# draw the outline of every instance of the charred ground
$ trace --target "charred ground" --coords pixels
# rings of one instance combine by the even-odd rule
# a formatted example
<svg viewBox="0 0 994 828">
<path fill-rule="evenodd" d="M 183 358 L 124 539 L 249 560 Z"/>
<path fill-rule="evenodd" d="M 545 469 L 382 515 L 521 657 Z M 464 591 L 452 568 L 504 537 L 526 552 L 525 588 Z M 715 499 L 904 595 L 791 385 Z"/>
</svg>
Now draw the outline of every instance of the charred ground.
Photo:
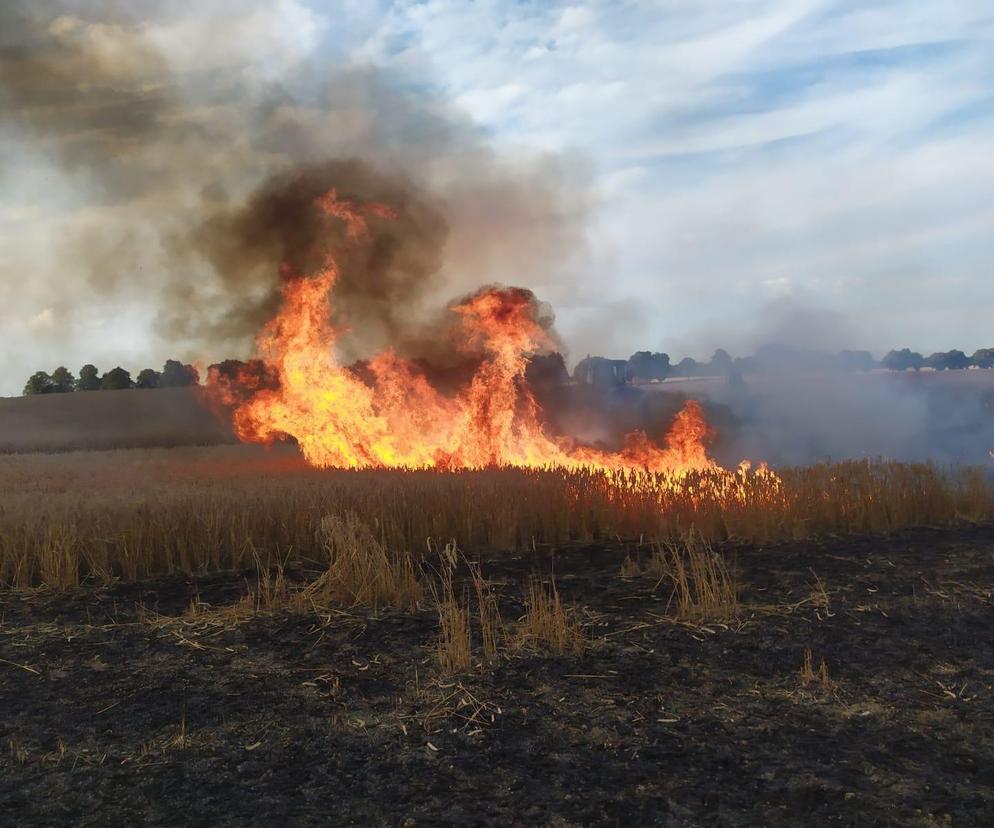
<svg viewBox="0 0 994 828">
<path fill-rule="evenodd" d="M 739 619 L 721 624 L 670 619 L 669 590 L 647 577 L 620 578 L 622 561 L 647 554 L 635 544 L 573 545 L 516 553 L 493 551 L 481 556 L 484 575 L 497 584 L 505 619 L 521 615 L 524 586 L 533 575 L 555 575 L 562 596 L 579 607 L 589 648 L 581 658 L 515 654 L 493 667 L 441 676 L 433 656 L 439 621 L 432 610 L 410 613 L 350 611 L 266 614 L 226 621 L 222 609 L 240 600 L 256 575 L 239 571 L 200 578 L 176 577 L 52 595 L 33 592 L 0 593 L 0 694 L 4 707 L 0 810 L 22 825 L 75 824 L 615 824 L 989 824 L 994 814 L 994 646 L 994 525 L 915 530 L 884 536 L 728 547 L 742 586 Z M 805 649 L 827 665 L 828 682 L 801 680 Z"/>
</svg>

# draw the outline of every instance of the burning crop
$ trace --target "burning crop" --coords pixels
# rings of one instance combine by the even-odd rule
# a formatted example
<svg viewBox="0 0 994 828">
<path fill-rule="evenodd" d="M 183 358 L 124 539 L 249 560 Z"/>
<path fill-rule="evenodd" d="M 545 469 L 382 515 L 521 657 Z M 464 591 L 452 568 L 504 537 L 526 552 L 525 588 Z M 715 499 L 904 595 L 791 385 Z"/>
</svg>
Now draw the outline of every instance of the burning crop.
<svg viewBox="0 0 994 828">
<path fill-rule="evenodd" d="M 308 275 L 283 266 L 281 308 L 258 335 L 256 367 L 234 378 L 212 375 L 210 385 L 215 397 L 233 406 L 234 427 L 242 441 L 266 443 L 288 435 L 296 440 L 308 462 L 316 467 L 474 469 L 498 466 L 603 470 L 613 472 L 640 470 L 672 476 L 719 469 L 705 450 L 712 433 L 699 403 L 689 400 L 673 421 L 660 446 L 639 430 L 627 435 L 619 452 L 579 444 L 568 436 L 549 434 L 539 405 L 525 378 L 529 355 L 550 351 L 555 343 L 534 293 L 521 287 L 488 286 L 450 305 L 448 343 L 454 351 L 478 360 L 470 381 L 453 394 L 442 393 L 416 365 L 388 347 L 368 360 L 365 377 L 339 363 L 334 350 L 342 332 L 333 322 L 332 305 L 340 271 L 333 251 L 328 250 L 319 271 Z M 328 222 L 343 224 L 346 243 L 358 243 L 369 236 L 371 223 L 393 220 L 397 213 L 387 205 L 345 198 L 332 189 L 315 200 L 314 206 Z M 259 366 L 277 381 L 259 385 Z"/>
</svg>

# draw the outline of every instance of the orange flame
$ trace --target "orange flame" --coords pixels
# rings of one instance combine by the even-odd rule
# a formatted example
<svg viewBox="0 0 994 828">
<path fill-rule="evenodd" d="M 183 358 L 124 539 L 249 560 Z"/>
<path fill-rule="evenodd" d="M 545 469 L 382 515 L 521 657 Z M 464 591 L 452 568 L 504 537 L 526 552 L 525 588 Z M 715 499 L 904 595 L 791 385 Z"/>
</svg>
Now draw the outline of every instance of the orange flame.
<svg viewBox="0 0 994 828">
<path fill-rule="evenodd" d="M 548 435 L 541 424 L 540 409 L 524 378 L 529 355 L 553 345 L 548 333 L 537 320 L 532 292 L 518 288 L 488 287 L 454 306 L 461 346 L 485 356 L 468 386 L 454 396 L 443 395 L 411 364 L 390 350 L 376 355 L 369 364 L 372 381 L 367 383 L 338 363 L 334 355 L 338 333 L 331 323 L 330 303 L 339 272 L 331 256 L 318 273 L 309 277 L 284 272 L 283 306 L 257 337 L 258 358 L 280 379 L 276 387 L 251 386 L 249 395 L 236 405 L 233 417 L 237 433 L 243 441 L 268 442 L 288 434 L 295 438 L 308 462 L 319 467 L 398 467 L 481 468 L 493 465 L 582 468 L 616 471 L 636 469 L 675 474 L 718 468 L 704 448 L 712 434 L 698 402 L 689 401 L 676 417 L 661 447 L 640 431 L 629 434 L 620 453 L 607 452 Z M 347 236 L 354 241 L 367 235 L 370 216 L 388 220 L 396 214 L 388 207 L 342 199 L 333 190 L 317 200 L 317 206 L 330 218 L 346 222 Z M 231 403 L 230 388 L 218 388 Z"/>
</svg>

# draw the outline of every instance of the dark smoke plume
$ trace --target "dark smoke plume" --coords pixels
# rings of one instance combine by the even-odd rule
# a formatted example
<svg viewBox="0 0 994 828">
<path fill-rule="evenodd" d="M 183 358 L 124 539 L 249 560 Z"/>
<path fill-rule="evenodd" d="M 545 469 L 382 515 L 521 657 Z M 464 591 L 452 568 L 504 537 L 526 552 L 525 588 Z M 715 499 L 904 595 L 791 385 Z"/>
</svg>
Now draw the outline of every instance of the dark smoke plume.
<svg viewBox="0 0 994 828">
<path fill-rule="evenodd" d="M 313 56 L 306 50 L 275 73 L 249 71 L 267 61 L 266 49 L 227 60 L 185 45 L 184 18 L 194 13 L 203 42 L 224 45 L 239 17 L 272 13 L 261 2 L 211 15 L 175 3 L 19 0 L 0 7 L 0 135 L 9 136 L 26 157 L 56 168 L 54 201 L 71 203 L 48 252 L 55 265 L 49 273 L 39 266 L 32 288 L 32 308 L 54 308 L 62 337 L 70 331 L 81 306 L 152 308 L 157 345 L 134 356 L 151 361 L 166 355 L 209 361 L 248 353 L 252 337 L 277 306 L 280 263 L 305 273 L 314 268 L 337 232 L 314 208 L 314 199 L 332 187 L 344 198 L 385 201 L 398 212 L 394 222 L 376 222 L 368 239 L 343 257 L 335 308 L 350 327 L 344 356 L 359 357 L 370 349 L 400 343 L 411 352 L 425 345 L 430 309 L 480 284 L 501 280 L 543 288 L 584 251 L 588 180 L 581 165 L 560 157 L 498 157 L 474 126 L 420 80 Z"/>
<path fill-rule="evenodd" d="M 447 226 L 439 205 L 432 202 L 409 181 L 397 175 L 386 178 L 356 159 L 304 166 L 266 181 L 243 205 L 217 210 L 182 243 L 192 243 L 209 260 L 220 283 L 237 300 L 223 311 L 216 324 L 222 335 L 238 336 L 246 327 L 251 333 L 274 314 L 279 302 L 279 282 L 273 277 L 283 265 L 295 273 L 306 275 L 319 270 L 329 249 L 334 249 L 340 274 L 335 290 L 334 305 L 339 324 L 350 325 L 359 319 L 365 327 L 365 339 L 396 340 L 411 324 L 411 305 L 439 278 Z M 333 188 L 340 200 L 389 205 L 394 212 L 392 219 L 372 222 L 367 235 L 348 239 L 345 223 L 328 221 L 315 202 Z M 184 339 L 197 335 L 185 319 L 170 320 L 174 331 Z M 249 282 L 263 285 L 263 292 L 253 299 L 239 297 L 239 289 Z"/>
</svg>

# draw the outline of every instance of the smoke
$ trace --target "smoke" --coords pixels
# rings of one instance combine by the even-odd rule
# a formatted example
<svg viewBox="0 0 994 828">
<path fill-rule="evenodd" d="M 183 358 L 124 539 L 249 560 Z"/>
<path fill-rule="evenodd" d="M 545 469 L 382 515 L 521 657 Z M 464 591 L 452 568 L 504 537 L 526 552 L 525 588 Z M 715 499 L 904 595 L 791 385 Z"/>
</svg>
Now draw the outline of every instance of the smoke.
<svg viewBox="0 0 994 828">
<path fill-rule="evenodd" d="M 388 344 L 424 342 L 426 323 L 449 298 L 495 280 L 527 284 L 541 291 L 583 257 L 590 194 L 588 170 L 577 159 L 492 150 L 485 135 L 431 88 L 429 78 L 401 77 L 320 50 L 320 20 L 293 0 L 276 3 L 206 4 L 204 12 L 177 3 L 23 0 L 0 7 L 0 130 L 24 190 L 40 193 L 42 215 L 7 266 L 31 266 L 31 288 L 0 298 L 29 317 L 47 309 L 56 321 L 47 331 L 51 351 L 70 364 L 92 360 L 93 308 L 107 325 L 125 324 L 130 335 L 147 320 L 133 354 L 117 354 L 118 359 L 174 356 L 209 361 L 248 353 L 252 337 L 277 306 L 280 264 L 307 273 L 339 238 L 313 205 L 315 197 L 334 187 L 341 198 L 384 201 L 397 211 L 397 220 L 372 224 L 370 236 L 343 256 L 335 309 L 350 331 L 342 344 L 348 359 Z"/>
<path fill-rule="evenodd" d="M 441 278 L 442 253 L 448 230 L 440 205 L 433 203 L 408 180 L 398 175 L 384 177 L 356 159 L 302 166 L 266 181 L 243 205 L 215 210 L 191 235 L 174 242 L 181 245 L 192 243 L 212 265 L 219 283 L 235 300 L 216 321 L 214 329 L 227 338 L 254 331 L 275 312 L 279 300 L 278 281 L 273 277 L 281 266 L 301 275 L 320 269 L 329 249 L 337 250 L 336 264 L 340 272 L 335 291 L 334 306 L 339 326 L 360 325 L 363 342 L 395 341 L 412 325 L 412 303 Z M 357 238 L 348 238 L 345 224 L 329 222 L 316 205 L 317 199 L 333 189 L 340 200 L 389 205 L 394 213 L 389 220 L 372 222 L 369 232 Z M 197 334 L 185 317 L 170 319 L 162 319 L 177 336 L 188 339 Z M 256 296 L 240 294 L 248 284 L 260 288 Z"/>
<path fill-rule="evenodd" d="M 994 449 L 994 371 L 832 373 L 795 370 L 786 363 L 772 371 L 729 378 L 706 378 L 651 387 L 645 397 L 677 397 L 686 393 L 704 401 L 709 415 L 721 438 L 716 448 L 716 459 L 728 465 L 744 458 L 763 459 L 776 466 L 800 465 L 849 459 L 883 459 L 906 461 L 931 461 L 943 464 L 991 465 L 989 450 Z"/>
</svg>

